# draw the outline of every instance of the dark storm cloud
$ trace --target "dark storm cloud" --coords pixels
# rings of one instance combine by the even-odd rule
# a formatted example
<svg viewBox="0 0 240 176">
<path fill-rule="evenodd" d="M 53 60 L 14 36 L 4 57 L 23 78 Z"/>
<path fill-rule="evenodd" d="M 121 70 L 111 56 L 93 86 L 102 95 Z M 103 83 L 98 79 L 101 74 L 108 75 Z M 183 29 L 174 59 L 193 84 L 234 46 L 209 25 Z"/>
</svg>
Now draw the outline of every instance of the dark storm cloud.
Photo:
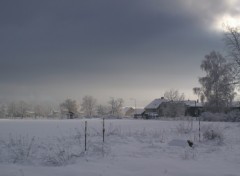
<svg viewBox="0 0 240 176">
<path fill-rule="evenodd" d="M 141 1 L 127 0 L 83 1 L 72 0 L 68 1 L 62 0 L 38 1 L 24 1 L 2 0 L 0 5 L 0 82 L 4 85 L 13 85 L 24 84 L 29 85 L 38 83 L 45 84 L 61 80 L 63 84 L 65 79 L 86 83 L 88 79 L 94 81 L 107 79 L 110 82 L 115 79 L 122 78 L 126 83 L 131 84 L 131 75 L 135 77 L 142 75 L 171 74 L 168 70 L 168 66 L 176 70 L 195 70 L 198 68 L 199 60 L 207 52 L 213 49 L 221 47 L 220 35 L 217 33 L 212 33 L 208 28 L 216 17 L 224 13 L 228 12 L 233 14 L 238 12 L 226 1 L 213 1 L 171 0 L 167 1 L 161 0 L 145 0 Z M 188 68 L 184 69 L 182 62 L 186 64 Z"/>
</svg>

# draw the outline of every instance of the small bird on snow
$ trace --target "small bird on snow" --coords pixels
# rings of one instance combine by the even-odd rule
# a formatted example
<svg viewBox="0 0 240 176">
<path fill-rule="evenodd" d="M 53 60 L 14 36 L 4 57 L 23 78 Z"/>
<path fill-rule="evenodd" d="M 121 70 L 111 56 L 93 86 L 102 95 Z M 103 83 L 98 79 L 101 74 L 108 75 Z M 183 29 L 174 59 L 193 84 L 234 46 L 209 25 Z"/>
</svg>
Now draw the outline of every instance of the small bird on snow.
<svg viewBox="0 0 240 176">
<path fill-rule="evenodd" d="M 187 140 L 189 146 L 192 147 L 193 147 L 193 143 L 194 144 L 191 140 Z"/>
</svg>

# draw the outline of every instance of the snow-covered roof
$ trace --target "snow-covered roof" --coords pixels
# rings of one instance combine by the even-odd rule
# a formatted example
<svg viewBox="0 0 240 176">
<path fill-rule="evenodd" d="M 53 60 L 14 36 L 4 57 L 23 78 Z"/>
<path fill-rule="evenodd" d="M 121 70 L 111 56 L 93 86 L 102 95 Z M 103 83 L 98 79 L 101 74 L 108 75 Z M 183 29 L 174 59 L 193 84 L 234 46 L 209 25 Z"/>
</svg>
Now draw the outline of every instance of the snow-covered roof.
<svg viewBox="0 0 240 176">
<path fill-rule="evenodd" d="M 144 108 L 147 109 L 154 109 L 158 108 L 161 103 L 166 102 L 167 102 L 167 100 L 162 98 L 158 98 L 160 99 L 156 99 L 154 100 Z"/>
<path fill-rule="evenodd" d="M 147 109 L 156 109 L 162 104 L 160 103 L 167 102 L 168 102 L 168 100 L 161 98 L 153 100 L 150 104 L 149 104 L 144 108 Z M 179 101 L 181 102 L 177 101 L 173 101 L 173 103 L 183 103 L 187 106 L 192 107 L 201 107 L 203 106 L 202 103 L 194 101 L 195 100 L 189 100 L 185 101 Z"/>
<path fill-rule="evenodd" d="M 185 105 L 186 105 L 190 107 L 202 107 L 203 106 L 202 103 L 192 100 L 186 100 L 188 101 L 184 101 Z"/>
</svg>

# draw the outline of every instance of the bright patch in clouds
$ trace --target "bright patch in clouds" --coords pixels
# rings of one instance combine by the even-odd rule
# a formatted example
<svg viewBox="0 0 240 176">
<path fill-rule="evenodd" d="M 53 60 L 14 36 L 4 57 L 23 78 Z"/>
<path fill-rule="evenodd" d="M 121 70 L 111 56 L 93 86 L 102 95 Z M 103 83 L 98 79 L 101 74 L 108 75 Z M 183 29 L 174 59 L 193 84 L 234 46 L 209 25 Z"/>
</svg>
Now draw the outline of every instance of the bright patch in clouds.
<svg viewBox="0 0 240 176">
<path fill-rule="evenodd" d="M 226 14 L 222 16 L 218 18 L 217 18 L 216 22 L 214 24 L 214 28 L 218 30 L 224 30 L 225 28 L 225 26 L 235 27 L 239 27 L 240 25 L 240 15 L 236 16 L 234 16 L 234 17 L 228 14 Z"/>
</svg>

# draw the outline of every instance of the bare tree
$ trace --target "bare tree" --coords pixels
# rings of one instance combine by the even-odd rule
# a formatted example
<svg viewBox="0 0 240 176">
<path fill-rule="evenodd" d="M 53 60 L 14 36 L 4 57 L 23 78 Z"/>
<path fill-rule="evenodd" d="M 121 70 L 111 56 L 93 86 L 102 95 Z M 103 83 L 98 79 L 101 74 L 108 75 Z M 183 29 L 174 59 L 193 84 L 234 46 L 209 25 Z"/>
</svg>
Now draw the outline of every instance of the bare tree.
<svg viewBox="0 0 240 176">
<path fill-rule="evenodd" d="M 15 102 L 12 102 L 8 104 L 7 107 L 7 113 L 10 118 L 16 117 L 17 115 L 17 106 Z"/>
<path fill-rule="evenodd" d="M 234 90 L 234 85 L 230 83 L 234 82 L 233 81 L 232 69 L 231 64 L 227 62 L 227 61 L 221 54 L 217 53 L 213 50 L 210 54 L 206 55 L 204 60 L 202 61 L 201 66 L 202 70 L 206 72 L 206 76 L 202 77 L 199 78 L 199 83 L 200 83 L 202 87 L 201 88 L 203 93 L 206 98 L 207 102 L 205 104 L 207 109 L 213 112 L 220 112 L 226 109 L 232 101 L 235 95 Z"/>
<path fill-rule="evenodd" d="M 78 113 L 78 106 L 76 101 L 71 99 L 67 99 L 62 103 L 60 105 L 61 113 L 64 115 L 68 115 L 69 117 L 70 118 L 74 118 L 72 117 Z"/>
<path fill-rule="evenodd" d="M 34 109 L 35 117 L 35 118 L 38 117 L 44 117 L 43 107 L 40 105 L 35 105 L 33 109 Z"/>
<path fill-rule="evenodd" d="M 239 67 L 240 65 L 240 28 L 236 27 L 232 27 L 228 26 L 226 27 L 227 31 L 225 34 L 225 36 L 224 40 L 226 45 L 228 49 L 229 56 L 233 59 L 235 60 Z"/>
<path fill-rule="evenodd" d="M 109 108 L 107 106 L 99 105 L 97 107 L 97 114 L 100 116 L 104 116 L 109 114 Z"/>
<path fill-rule="evenodd" d="M 85 115 L 90 117 L 94 115 L 96 110 L 96 99 L 91 96 L 84 96 L 82 100 L 81 109 L 83 111 Z"/>
<path fill-rule="evenodd" d="M 17 104 L 17 116 L 18 116 L 22 118 L 23 118 L 27 115 L 27 111 L 30 109 L 30 105 L 28 104 L 24 101 L 19 101 Z"/>
<path fill-rule="evenodd" d="M 169 101 L 184 101 L 185 97 L 183 93 L 181 95 L 178 90 L 171 89 L 171 90 L 165 92 L 164 94 L 164 98 L 168 100 Z"/>
<path fill-rule="evenodd" d="M 198 96 L 198 100 L 199 100 L 203 103 L 204 103 L 205 97 L 203 91 L 203 89 L 199 87 L 194 87 L 193 89 L 193 93 Z"/>
<path fill-rule="evenodd" d="M 49 104 L 43 103 L 45 104 L 38 104 L 34 105 L 33 109 L 35 114 L 35 118 L 38 117 L 46 117 L 51 114 L 52 110 L 51 106 Z"/>
<path fill-rule="evenodd" d="M 0 108 L 0 118 L 5 118 L 6 116 L 6 106 L 5 105 L 1 105 Z"/>
<path fill-rule="evenodd" d="M 112 97 L 111 97 L 108 103 L 109 103 L 110 107 L 110 111 L 111 115 L 116 116 L 121 116 L 121 113 L 123 112 L 121 112 L 123 105 L 124 102 L 122 98 L 118 98 L 116 99 Z"/>
<path fill-rule="evenodd" d="M 225 44 L 227 48 L 228 53 L 228 57 L 234 62 L 232 65 L 232 69 L 234 74 L 234 78 L 235 78 L 233 83 L 239 85 L 240 81 L 240 27 L 234 27 L 226 26 L 227 33 L 226 31 L 225 35 L 225 39 L 224 37 Z"/>
</svg>

